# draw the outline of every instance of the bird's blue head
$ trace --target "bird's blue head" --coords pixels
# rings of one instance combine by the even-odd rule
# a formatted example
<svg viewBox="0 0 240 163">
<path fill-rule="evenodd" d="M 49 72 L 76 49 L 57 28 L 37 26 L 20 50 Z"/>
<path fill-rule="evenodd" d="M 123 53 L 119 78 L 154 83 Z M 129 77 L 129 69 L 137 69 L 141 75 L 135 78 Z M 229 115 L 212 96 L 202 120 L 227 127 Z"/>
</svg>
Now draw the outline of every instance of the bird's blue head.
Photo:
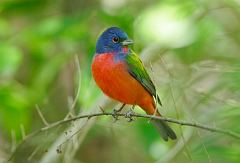
<svg viewBox="0 0 240 163">
<path fill-rule="evenodd" d="M 124 47 L 128 47 L 128 45 L 133 44 L 133 42 L 124 31 L 117 27 L 110 27 L 103 32 L 98 39 L 96 46 L 96 54 L 109 53 L 115 52 L 119 52 L 123 50 Z"/>
</svg>

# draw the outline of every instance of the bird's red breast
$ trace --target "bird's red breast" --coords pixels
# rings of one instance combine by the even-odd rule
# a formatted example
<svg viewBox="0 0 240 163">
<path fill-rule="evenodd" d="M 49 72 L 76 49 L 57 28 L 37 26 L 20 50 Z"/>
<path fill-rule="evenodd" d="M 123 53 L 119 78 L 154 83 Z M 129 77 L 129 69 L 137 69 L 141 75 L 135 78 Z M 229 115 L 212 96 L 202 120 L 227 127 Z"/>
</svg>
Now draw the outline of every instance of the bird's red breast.
<svg viewBox="0 0 240 163">
<path fill-rule="evenodd" d="M 155 97 L 157 103 L 162 104 L 156 92 L 156 89 L 139 57 L 132 51 L 128 49 L 129 45 L 133 44 L 133 42 L 124 31 L 117 27 L 110 27 L 103 32 L 100 36 L 97 41 L 96 48 L 96 53 L 93 59 L 92 68 L 92 73 L 95 80 L 97 84 L 102 90 L 105 94 L 112 98 L 125 104 L 138 105 L 149 114 L 153 114 L 160 115 L 156 108 L 154 101 Z M 151 122 L 156 126 L 164 140 L 172 139 L 176 139 L 176 135 L 172 129 L 163 121 L 159 120 L 160 121 L 154 120 Z"/>
<path fill-rule="evenodd" d="M 92 73 L 95 80 L 97 84 L 107 96 L 108 96 L 123 103 L 134 105 L 138 105 L 144 109 L 148 114 L 154 114 L 155 110 L 155 106 L 153 98 L 137 80 L 130 75 L 127 69 L 127 66 L 125 62 L 121 60 L 119 61 L 114 60 L 114 53 L 106 53 L 104 54 L 100 54 L 95 56 L 93 60 L 92 67 Z"/>
</svg>

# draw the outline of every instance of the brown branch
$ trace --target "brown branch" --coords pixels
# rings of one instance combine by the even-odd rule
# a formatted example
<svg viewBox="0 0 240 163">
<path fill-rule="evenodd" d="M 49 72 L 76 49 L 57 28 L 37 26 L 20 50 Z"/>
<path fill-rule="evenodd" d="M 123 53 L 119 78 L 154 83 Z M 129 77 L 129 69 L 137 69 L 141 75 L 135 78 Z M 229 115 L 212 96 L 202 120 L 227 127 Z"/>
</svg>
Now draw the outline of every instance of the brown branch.
<svg viewBox="0 0 240 163">
<path fill-rule="evenodd" d="M 237 133 L 229 130 L 215 127 L 209 126 L 194 122 L 189 122 L 181 120 L 177 120 L 172 118 L 162 117 L 160 117 L 152 115 L 146 115 L 134 113 L 128 114 L 122 113 L 100 112 L 102 113 L 95 113 L 86 115 L 82 115 L 78 116 L 68 119 L 61 120 L 48 125 L 48 126 L 42 128 L 26 136 L 25 137 L 22 141 L 17 147 L 9 159 L 10 162 L 14 156 L 14 155 L 17 151 L 21 145 L 22 145 L 28 140 L 34 136 L 40 133 L 51 129 L 60 125 L 64 124 L 81 119 L 86 118 L 90 119 L 90 118 L 94 117 L 105 116 L 111 116 L 115 118 L 118 117 L 133 118 L 133 117 L 149 119 L 160 120 L 168 122 L 173 123 L 184 126 L 189 126 L 193 127 L 198 128 L 212 132 L 214 132 L 224 134 L 230 136 L 234 138 L 240 139 L 240 134 Z"/>
</svg>

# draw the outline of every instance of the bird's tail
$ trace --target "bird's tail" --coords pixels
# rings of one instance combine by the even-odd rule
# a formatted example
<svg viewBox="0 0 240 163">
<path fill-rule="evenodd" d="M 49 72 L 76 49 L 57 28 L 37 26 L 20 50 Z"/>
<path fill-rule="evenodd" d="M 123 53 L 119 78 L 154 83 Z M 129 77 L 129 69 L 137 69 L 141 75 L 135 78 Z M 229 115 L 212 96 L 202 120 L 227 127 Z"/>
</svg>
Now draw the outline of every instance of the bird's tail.
<svg viewBox="0 0 240 163">
<path fill-rule="evenodd" d="M 152 122 L 159 132 L 162 138 L 166 141 L 168 141 L 169 138 L 173 140 L 175 140 L 177 137 L 174 131 L 169 127 L 167 123 L 161 120 L 154 120 L 150 121 Z"/>
<path fill-rule="evenodd" d="M 168 141 L 169 138 L 173 140 L 177 139 L 177 137 L 175 133 L 168 125 L 165 121 L 153 119 L 151 121 L 157 129 L 159 132 L 162 138 L 166 141 Z M 148 115 L 152 115 L 161 116 L 161 115 L 156 108 L 155 103 L 151 103 L 147 102 L 147 103 L 141 105 L 141 106 L 145 111 Z"/>
</svg>

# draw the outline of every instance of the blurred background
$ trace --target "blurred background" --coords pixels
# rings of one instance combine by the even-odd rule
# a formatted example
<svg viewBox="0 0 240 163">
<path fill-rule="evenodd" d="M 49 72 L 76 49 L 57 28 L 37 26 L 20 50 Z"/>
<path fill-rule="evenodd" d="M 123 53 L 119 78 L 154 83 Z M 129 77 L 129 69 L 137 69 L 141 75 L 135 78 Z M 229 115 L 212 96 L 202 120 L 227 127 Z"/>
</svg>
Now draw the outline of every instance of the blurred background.
<svg viewBox="0 0 240 163">
<path fill-rule="evenodd" d="M 240 109 L 240 0 L 186 0 L 182 1 L 174 0 L 163 1 L 151 0 L 92 0 L 88 1 L 80 0 L 1 0 L 0 5 L 0 162 L 4 162 L 12 156 L 11 162 L 39 162 L 43 163 L 66 162 L 76 163 L 83 162 L 93 163 L 98 162 L 128 163 L 135 162 L 143 163 L 150 162 L 172 162 L 176 163 L 191 162 L 197 163 L 202 162 L 233 163 L 240 162 L 240 141 L 231 137 L 194 128 L 171 124 L 179 138 L 175 141 L 164 142 L 148 121 L 143 119 L 136 119 L 130 124 L 124 117 L 115 122 L 112 117 L 101 117 L 88 119 L 83 119 L 55 127 L 32 137 L 17 148 L 25 136 L 45 126 L 36 108 L 38 108 L 48 123 L 59 121 L 69 116 L 100 112 L 100 107 L 107 111 L 111 111 L 121 105 L 106 97 L 96 86 L 91 75 L 91 61 L 94 54 L 96 41 L 100 33 L 105 29 L 111 26 L 118 26 L 125 30 L 135 42 L 133 49 L 139 54 L 155 84 L 162 100 L 163 106 L 160 110 L 164 116 L 228 129 L 240 133 L 239 117 Z M 143 113 L 138 107 L 135 112 Z"/>
</svg>

